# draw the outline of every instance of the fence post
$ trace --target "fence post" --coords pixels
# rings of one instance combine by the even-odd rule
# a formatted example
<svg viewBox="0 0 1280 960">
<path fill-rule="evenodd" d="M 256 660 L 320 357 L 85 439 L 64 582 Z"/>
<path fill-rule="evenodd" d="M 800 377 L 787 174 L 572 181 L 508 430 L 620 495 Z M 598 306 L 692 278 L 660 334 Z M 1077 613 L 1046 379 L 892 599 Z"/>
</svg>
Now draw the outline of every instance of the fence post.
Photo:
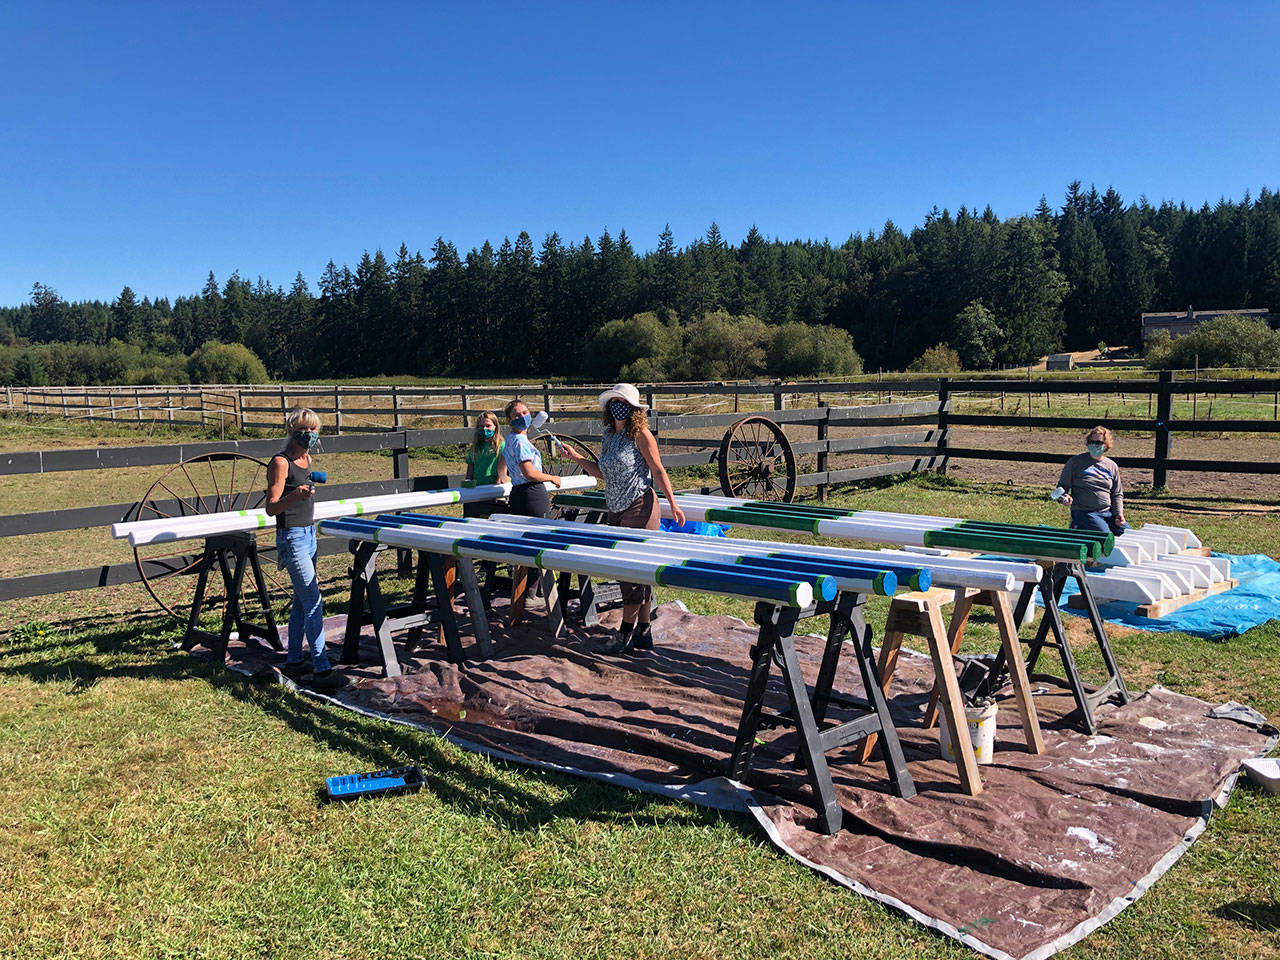
<svg viewBox="0 0 1280 960">
<path fill-rule="evenodd" d="M 820 412 L 820 417 L 817 428 L 818 432 L 817 437 L 818 441 L 823 444 L 817 455 L 817 469 L 820 474 L 826 474 L 829 468 L 828 451 L 829 407 L 825 401 L 819 401 L 818 405 Z M 826 502 L 828 491 L 828 485 L 825 479 L 818 484 L 818 496 L 820 502 Z"/>
<path fill-rule="evenodd" d="M 339 385 L 334 385 L 334 410 L 335 426 L 337 435 L 341 435 L 342 429 L 342 421 L 341 394 Z"/>
<path fill-rule="evenodd" d="M 1161 371 L 1157 388 L 1157 402 L 1153 478 L 1153 489 L 1160 490 L 1167 487 L 1167 472 L 1166 461 L 1170 458 L 1171 435 L 1173 371 Z"/>
<path fill-rule="evenodd" d="M 409 451 L 405 446 L 393 450 L 393 478 L 398 480 L 403 479 L 407 480 L 410 476 Z M 412 573 L 413 552 L 407 549 L 397 549 L 397 576 L 407 579 Z"/>
<path fill-rule="evenodd" d="M 773 410 L 778 411 L 785 409 L 785 402 L 781 387 L 781 380 L 774 380 L 773 389 Z"/>
<path fill-rule="evenodd" d="M 401 428 L 401 418 L 399 410 L 399 395 L 397 385 L 392 385 L 391 393 L 393 416 L 393 429 L 398 430 Z"/>
<path fill-rule="evenodd" d="M 142 414 L 141 395 L 139 390 L 135 388 L 134 393 L 136 422 L 141 423 L 142 421 Z"/>
<path fill-rule="evenodd" d="M 469 385 L 463 384 L 459 387 L 460 405 L 462 412 L 462 425 L 464 428 L 470 426 L 469 410 L 467 390 Z"/>
<path fill-rule="evenodd" d="M 543 383 L 543 410 L 550 416 L 552 412 L 552 402 L 550 392 L 550 383 Z"/>
<path fill-rule="evenodd" d="M 283 384 L 279 387 L 280 403 L 280 411 L 281 423 L 283 424 L 287 416 L 287 410 L 285 388 Z"/>
<path fill-rule="evenodd" d="M 949 418 L 948 405 L 950 401 L 950 379 L 944 377 L 939 379 L 938 400 L 938 435 L 936 439 L 936 451 L 935 456 L 942 459 L 937 468 L 937 472 L 945 475 L 948 467 L 949 431 Z"/>
<path fill-rule="evenodd" d="M 650 386 L 646 387 L 645 395 L 648 408 L 648 414 L 653 420 L 652 431 L 655 435 L 659 432 L 656 422 L 656 412 L 655 391 L 651 384 Z"/>
<path fill-rule="evenodd" d="M 8 410 L 11 415 L 15 412 L 14 401 L 13 397 L 12 386 L 6 386 L 6 393 Z"/>
</svg>

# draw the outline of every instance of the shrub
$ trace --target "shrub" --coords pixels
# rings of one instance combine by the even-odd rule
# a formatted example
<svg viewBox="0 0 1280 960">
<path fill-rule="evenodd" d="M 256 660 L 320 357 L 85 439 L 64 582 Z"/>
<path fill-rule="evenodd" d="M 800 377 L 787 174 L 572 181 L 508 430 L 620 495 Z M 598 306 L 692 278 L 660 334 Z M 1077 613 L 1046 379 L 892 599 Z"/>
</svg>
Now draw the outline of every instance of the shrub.
<svg viewBox="0 0 1280 960">
<path fill-rule="evenodd" d="M 1003 338 L 1003 333 L 996 315 L 980 299 L 971 301 L 956 317 L 956 340 L 960 360 L 964 369 L 983 370 L 994 367 L 999 346 Z"/>
<path fill-rule="evenodd" d="M 18 355 L 13 365 L 13 377 L 12 386 L 43 386 L 49 384 L 49 378 L 38 354 L 33 350 L 28 349 Z"/>
<path fill-rule="evenodd" d="M 912 372 L 951 373 L 962 371 L 962 366 L 959 354 L 946 344 L 939 344 L 925 350 L 923 354 L 908 366 L 908 371 Z"/>
<path fill-rule="evenodd" d="M 773 377 L 843 376 L 860 374 L 863 369 L 862 359 L 855 350 L 849 332 L 829 325 L 812 325 L 796 322 L 790 322 L 771 328 L 767 352 L 767 371 Z"/>
<path fill-rule="evenodd" d="M 1174 340 L 1166 331 L 1158 331 L 1147 343 L 1145 363 L 1149 369 L 1179 369 L 1224 367 L 1260 368 L 1280 366 L 1280 332 L 1274 331 L 1263 321 L 1230 314 L 1199 324 L 1192 332 Z"/>
<path fill-rule="evenodd" d="M 223 383 L 230 384 L 253 383 L 265 383 L 268 379 L 266 370 L 261 360 L 247 347 L 240 343 L 225 344 L 215 340 L 209 340 L 193 353 L 187 362 L 187 370 L 193 383 Z"/>
<path fill-rule="evenodd" d="M 625 320 L 615 320 L 602 325 L 587 345 L 587 368 L 591 375 L 600 380 L 614 380 L 621 376 L 643 380 L 664 379 L 667 366 L 678 352 L 679 330 L 670 323 L 664 323 L 654 312 L 644 312 Z M 636 376 L 638 372 L 653 373 L 658 375 Z"/>
<path fill-rule="evenodd" d="M 765 365 L 765 345 L 769 339 L 769 330 L 763 322 L 752 316 L 733 316 L 721 310 L 705 315 L 690 326 L 678 375 L 694 380 L 741 379 L 753 377 L 763 372 Z"/>
</svg>

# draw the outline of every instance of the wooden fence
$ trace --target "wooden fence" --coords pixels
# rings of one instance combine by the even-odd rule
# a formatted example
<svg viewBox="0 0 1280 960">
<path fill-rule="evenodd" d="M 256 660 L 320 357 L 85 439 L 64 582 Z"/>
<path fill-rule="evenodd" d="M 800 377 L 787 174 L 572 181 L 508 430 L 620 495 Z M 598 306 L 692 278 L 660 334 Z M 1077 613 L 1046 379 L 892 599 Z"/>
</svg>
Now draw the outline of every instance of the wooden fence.
<svg viewBox="0 0 1280 960">
<path fill-rule="evenodd" d="M 129 424 L 224 425 L 229 429 L 279 431 L 287 409 L 305 405 L 320 413 L 337 433 L 386 431 L 443 426 L 443 420 L 468 426 L 480 411 L 501 407 L 516 395 L 564 420 L 598 416 L 594 398 L 610 384 L 535 384 L 431 386 L 285 385 L 117 386 L 7 388 L 0 410 L 10 413 Z M 641 384 L 640 389 L 652 409 L 673 413 L 741 413 L 817 407 L 821 403 L 840 406 L 929 397 L 937 391 L 937 380 L 919 382 L 809 381 L 800 382 L 680 383 Z"/>
<path fill-rule="evenodd" d="M 798 485 L 825 495 L 828 485 L 939 468 L 937 400 L 849 407 L 822 407 L 773 411 L 769 416 L 789 431 L 814 430 L 816 439 L 792 441 L 798 460 L 814 462 L 816 469 L 799 474 Z M 152 466 L 163 469 L 195 456 L 217 452 L 235 452 L 265 460 L 279 450 L 279 437 L 270 439 L 0 453 L 0 476 Z M 324 437 L 325 453 L 389 451 L 392 476 L 386 480 L 326 485 L 317 489 L 317 499 L 323 500 L 455 487 L 462 477 L 454 475 L 411 476 L 410 449 L 465 444 L 473 437 L 470 428 L 387 431 Z M 687 431 L 722 431 L 738 419 L 739 413 L 688 415 L 658 414 L 650 421 L 664 449 L 663 461 L 671 469 L 717 463 L 720 439 L 680 436 Z M 0 580 L 0 601 L 136 582 L 142 578 L 135 564 L 127 562 L 32 574 Z M 0 538 L 100 527 L 104 538 L 109 536 L 106 525 L 129 518 L 136 503 L 116 503 L 0 516 Z M 598 417 L 580 417 L 555 425 L 558 433 L 598 440 L 602 428 Z M 873 455 L 884 462 L 836 468 L 833 459 Z M 323 555 L 346 550 L 344 541 L 322 537 L 320 548 Z M 866 434 L 866 429 L 892 427 L 894 432 Z M 177 512 L 178 503 L 157 506 Z"/>
<path fill-rule="evenodd" d="M 1273 460 L 1204 460 L 1173 457 L 1173 437 L 1179 433 L 1280 433 L 1280 379 L 1223 380 L 1175 379 L 1173 372 L 1164 372 L 1156 379 L 1132 380 L 1095 380 L 1088 383 L 1088 395 L 1147 396 L 1147 417 L 1107 416 L 1104 424 L 1115 431 L 1150 432 L 1154 438 L 1152 457 L 1114 457 L 1119 466 L 1152 470 L 1154 488 L 1166 488 L 1170 472 L 1242 473 L 1270 475 L 1280 474 L 1280 462 Z M 1081 381 L 1057 380 L 943 380 L 939 381 L 939 452 L 949 459 L 976 459 L 1015 462 L 1062 464 L 1068 456 L 1062 453 L 951 446 L 950 430 L 957 427 L 1021 427 L 1054 430 L 1070 429 L 1087 430 L 1102 421 L 1102 415 L 1066 416 L 1051 413 L 1054 395 L 1081 394 Z M 990 396 L 1044 397 L 1045 415 L 1011 415 L 957 412 L 973 405 L 977 395 Z M 1257 406 L 1270 409 L 1272 417 L 1199 418 L 1198 397 L 1208 397 L 1211 414 L 1213 397 L 1262 397 Z M 1180 397 L 1190 401 L 1191 416 L 1175 416 L 1175 401 Z"/>
</svg>

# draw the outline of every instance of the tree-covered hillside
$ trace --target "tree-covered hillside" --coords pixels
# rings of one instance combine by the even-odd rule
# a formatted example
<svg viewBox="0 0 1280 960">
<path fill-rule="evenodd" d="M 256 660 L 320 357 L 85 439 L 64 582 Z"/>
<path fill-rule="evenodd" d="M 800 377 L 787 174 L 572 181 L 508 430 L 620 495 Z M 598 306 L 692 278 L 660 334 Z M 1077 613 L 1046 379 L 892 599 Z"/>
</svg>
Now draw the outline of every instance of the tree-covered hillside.
<svg viewBox="0 0 1280 960">
<path fill-rule="evenodd" d="M 968 367 L 1024 363 L 1054 349 L 1137 343 L 1139 314 L 1152 309 L 1280 307 L 1280 195 L 1265 189 L 1257 196 L 1196 209 L 1166 201 L 1125 203 L 1115 191 L 1083 190 L 1077 181 L 1056 212 L 1043 199 L 1035 214 L 1000 220 L 992 210 L 933 211 L 908 234 L 889 222 L 877 233 L 852 236 L 842 243 L 769 239 L 753 228 L 740 246 L 727 245 L 716 225 L 682 249 L 667 228 L 651 251 L 638 255 L 625 231 L 569 243 L 553 232 L 537 246 L 527 233 L 461 254 L 442 237 L 424 254 L 402 246 L 390 262 L 381 251 L 363 253 L 354 269 L 329 262 L 314 293 L 300 273 L 288 289 L 236 274 L 220 283 L 211 272 L 201 293 L 175 299 L 141 297 L 126 286 L 112 302 L 65 302 L 52 287 L 36 282 L 29 304 L 0 309 L 0 344 L 35 343 L 128 344 L 149 358 L 136 376 L 177 375 L 183 365 L 161 359 L 191 354 L 209 340 L 245 344 L 281 377 L 357 376 L 383 374 L 600 375 L 599 347 L 618 338 L 604 325 L 648 312 L 661 319 L 663 344 L 631 357 L 670 356 L 670 369 L 699 369 L 696 337 L 707 337 L 709 314 L 760 320 L 771 329 L 750 334 L 760 373 L 785 345 L 771 328 L 792 322 L 844 330 L 868 369 L 904 369 L 929 348 L 947 344 Z"/>
</svg>

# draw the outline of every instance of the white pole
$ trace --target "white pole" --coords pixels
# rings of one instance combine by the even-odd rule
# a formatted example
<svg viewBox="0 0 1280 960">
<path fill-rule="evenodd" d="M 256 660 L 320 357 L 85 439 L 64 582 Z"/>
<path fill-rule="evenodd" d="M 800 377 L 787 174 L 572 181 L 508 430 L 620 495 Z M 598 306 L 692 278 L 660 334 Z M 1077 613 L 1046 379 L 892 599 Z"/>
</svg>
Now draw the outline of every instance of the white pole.
<svg viewBox="0 0 1280 960">
<path fill-rule="evenodd" d="M 131 545 L 136 546 L 264 528 L 275 522 L 261 509 L 255 509 L 117 523 L 112 525 L 112 536 L 118 539 L 128 537 Z M 509 495 L 511 484 L 494 484 L 476 487 L 382 495 L 360 499 L 342 499 L 315 502 L 316 520 L 480 501 L 492 500 Z M 561 491 L 594 488 L 596 481 L 588 476 L 562 477 Z"/>
</svg>

